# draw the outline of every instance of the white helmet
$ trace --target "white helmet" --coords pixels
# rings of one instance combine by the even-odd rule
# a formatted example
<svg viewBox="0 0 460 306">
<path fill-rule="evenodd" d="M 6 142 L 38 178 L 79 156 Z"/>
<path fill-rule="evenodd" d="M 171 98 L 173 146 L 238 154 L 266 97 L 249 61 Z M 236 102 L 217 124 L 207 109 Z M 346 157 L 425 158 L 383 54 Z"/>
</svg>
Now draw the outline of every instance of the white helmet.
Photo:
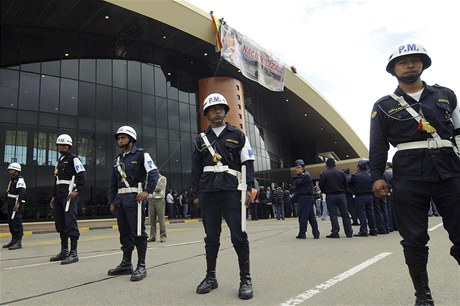
<svg viewBox="0 0 460 306">
<path fill-rule="evenodd" d="M 115 136 L 115 140 L 119 134 L 125 134 L 133 138 L 133 142 L 134 144 L 137 140 L 137 134 L 135 130 L 132 127 L 128 126 L 121 126 L 117 131 L 114 136 Z"/>
<path fill-rule="evenodd" d="M 405 43 L 395 48 L 388 60 L 386 68 L 386 72 L 392 73 L 393 71 L 394 63 L 395 59 L 400 58 L 398 57 L 414 54 L 422 55 L 421 56 L 423 63 L 423 69 L 426 69 L 431 66 L 431 58 L 429 57 L 425 47 L 421 44 L 413 43 Z"/>
<path fill-rule="evenodd" d="M 206 114 L 206 109 L 212 106 L 217 105 L 224 105 L 225 111 L 227 112 L 229 111 L 229 107 L 227 101 L 224 96 L 218 93 L 212 93 L 205 98 L 203 104 L 203 110 Z"/>
<path fill-rule="evenodd" d="M 14 170 L 20 172 L 21 172 L 21 165 L 18 163 L 11 163 L 8 167 L 7 169 L 10 170 Z"/>
<path fill-rule="evenodd" d="M 56 141 L 56 145 L 70 145 L 68 146 L 72 147 L 72 138 L 67 134 L 63 134 L 59 136 L 58 137 Z"/>
</svg>

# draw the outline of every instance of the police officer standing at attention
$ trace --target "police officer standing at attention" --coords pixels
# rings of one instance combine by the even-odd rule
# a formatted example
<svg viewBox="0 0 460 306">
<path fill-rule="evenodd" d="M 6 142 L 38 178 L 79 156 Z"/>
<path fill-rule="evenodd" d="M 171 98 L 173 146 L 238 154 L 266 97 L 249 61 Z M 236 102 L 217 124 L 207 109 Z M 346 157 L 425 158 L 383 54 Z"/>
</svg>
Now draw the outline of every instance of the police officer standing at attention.
<svg viewBox="0 0 460 306">
<path fill-rule="evenodd" d="M 377 233 L 373 202 L 371 178 L 368 168 L 368 160 L 360 160 L 357 165 L 358 171 L 352 174 L 349 183 L 349 187 L 355 198 L 354 198 L 356 205 L 358 218 L 360 222 L 360 228 L 359 233 L 354 235 L 356 237 L 368 237 L 369 234 L 376 237 Z M 369 225 L 369 231 L 367 230 Z"/>
<path fill-rule="evenodd" d="M 419 78 L 423 71 L 431 66 L 431 60 L 422 44 L 408 43 L 397 47 L 390 56 L 386 70 L 396 78 L 399 84 L 394 93 L 383 97 L 374 104 L 371 117 L 370 134 L 370 168 L 373 185 L 373 191 L 376 196 L 382 198 L 388 195 L 388 186 L 383 176 L 390 142 L 398 150 L 393 158 L 393 206 L 399 232 L 401 236 L 405 260 L 415 289 L 416 305 L 434 305 L 428 282 L 427 266 L 428 258 L 428 215 L 431 197 L 438 205 L 438 209 L 443 219 L 443 224 L 453 244 L 449 253 L 460 263 L 460 160 L 457 153 L 460 146 L 460 110 L 455 93 L 448 88 L 437 85 L 429 86 Z"/>
<path fill-rule="evenodd" d="M 319 239 L 320 233 L 318 229 L 318 226 L 315 215 L 313 212 L 313 183 L 310 173 L 304 169 L 305 165 L 303 159 L 299 159 L 295 161 L 295 168 L 296 176 L 294 176 L 292 181 L 293 191 L 297 198 L 298 204 L 297 208 L 298 212 L 299 228 L 299 232 L 296 238 L 299 239 L 306 239 L 307 223 L 309 221 L 312 228 L 312 232 L 315 239 Z"/>
<path fill-rule="evenodd" d="M 147 247 L 147 235 L 145 231 L 146 199 L 155 189 L 159 178 L 159 171 L 148 153 L 143 149 L 136 147 L 137 137 L 136 131 L 131 126 L 121 126 L 114 135 L 118 146 L 122 151 L 115 160 L 111 177 L 109 191 L 109 199 L 110 211 L 116 215 L 120 238 L 121 248 L 123 255 L 121 263 L 115 268 L 108 271 L 108 275 L 126 275 L 131 274 L 131 281 L 140 281 L 146 277 L 146 266 L 145 262 Z M 134 245 L 137 250 L 138 260 L 136 269 L 133 273 L 132 256 Z"/>
<path fill-rule="evenodd" d="M 340 228 L 338 223 L 337 208 L 339 209 L 341 215 L 345 233 L 347 238 L 352 238 L 353 235 L 350 218 L 348 213 L 346 197 L 347 185 L 346 174 L 342 171 L 336 168 L 335 159 L 329 158 L 326 162 L 327 169 L 320 174 L 320 180 L 319 184 L 320 188 L 327 198 L 327 205 L 331 222 L 332 229 L 331 230 L 331 234 L 326 236 L 326 238 L 340 238 L 339 232 Z"/>
<path fill-rule="evenodd" d="M 205 294 L 218 287 L 216 276 L 216 262 L 220 244 L 222 216 L 224 217 L 231 233 L 231 240 L 238 257 L 240 273 L 239 299 L 252 299 L 253 293 L 250 271 L 249 244 L 247 233 L 242 231 L 241 222 L 242 222 L 240 198 L 242 193 L 237 189 L 239 184 L 242 165 L 246 166 L 246 178 L 247 188 L 245 205 L 250 204 L 254 177 L 254 157 L 248 139 L 242 131 L 224 121 L 229 108 L 226 98 L 219 93 L 214 93 L 205 98 L 203 106 L 204 114 L 211 125 L 195 139 L 195 148 L 192 159 L 192 189 L 194 193 L 194 202 L 202 208 L 203 224 L 206 236 L 205 243 L 207 270 L 206 277 L 198 286 L 196 290 L 197 294 Z"/>
<path fill-rule="evenodd" d="M 8 220 L 9 229 L 13 239 L 7 244 L 2 247 L 11 250 L 22 249 L 23 228 L 22 219 L 24 208 L 26 201 L 26 185 L 22 176 L 20 176 L 21 166 L 19 163 L 12 163 L 8 166 L 7 170 L 11 177 L 10 181 L 7 188 L 7 196 Z"/>
<path fill-rule="evenodd" d="M 77 222 L 77 209 L 79 200 L 78 196 L 85 184 L 85 169 L 81 161 L 78 156 L 70 152 L 73 143 L 71 138 L 68 134 L 63 134 L 58 137 L 56 142 L 57 150 L 61 155 L 56 163 L 54 175 L 55 175 L 55 181 L 54 194 L 50 201 L 50 207 L 54 208 L 54 212 L 55 226 L 60 235 L 61 245 L 61 252 L 55 256 L 51 257 L 49 261 L 61 261 L 61 264 L 69 264 L 78 262 L 77 245 L 80 234 Z M 71 246 L 69 253 L 68 243 L 69 237 Z"/>
</svg>

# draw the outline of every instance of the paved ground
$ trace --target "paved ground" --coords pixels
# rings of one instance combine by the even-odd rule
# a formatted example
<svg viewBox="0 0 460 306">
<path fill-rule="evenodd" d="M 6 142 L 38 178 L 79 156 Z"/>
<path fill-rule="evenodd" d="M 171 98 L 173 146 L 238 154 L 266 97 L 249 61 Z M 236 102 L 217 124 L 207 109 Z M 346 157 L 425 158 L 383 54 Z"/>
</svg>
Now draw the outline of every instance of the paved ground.
<svg viewBox="0 0 460 306">
<path fill-rule="evenodd" d="M 116 266 L 121 260 L 117 230 L 110 224 L 88 226 L 88 230 L 82 232 L 79 247 L 80 262 L 66 266 L 48 262 L 49 258 L 59 252 L 59 238 L 55 232 L 42 230 L 42 234 L 31 234 L 24 236 L 23 250 L 11 251 L 4 249 L 0 250 L 0 305 L 212 305 L 414 305 L 413 289 L 404 262 L 397 232 L 376 237 L 329 239 L 323 238 L 330 230 L 329 222 L 320 221 L 321 239 L 313 240 L 310 233 L 307 240 L 298 240 L 294 238 L 297 233 L 297 222 L 294 218 L 282 221 L 264 220 L 247 223 L 251 246 L 251 259 L 254 290 L 254 298 L 249 301 L 238 300 L 237 291 L 239 282 L 236 256 L 231 244 L 227 227 L 223 226 L 221 249 L 218 260 L 217 275 L 220 287 L 205 295 L 196 295 L 195 288 L 205 275 L 205 263 L 202 225 L 199 221 L 168 224 L 168 241 L 164 243 L 150 243 L 147 255 L 148 277 L 139 283 L 130 282 L 129 276 L 108 277 L 107 270 Z M 430 263 L 429 268 L 431 287 L 437 305 L 457 305 L 460 300 L 460 268 L 448 254 L 451 245 L 441 224 L 441 218 L 430 218 Z M 7 243 L 10 238 L 2 236 L 0 243 Z"/>
</svg>

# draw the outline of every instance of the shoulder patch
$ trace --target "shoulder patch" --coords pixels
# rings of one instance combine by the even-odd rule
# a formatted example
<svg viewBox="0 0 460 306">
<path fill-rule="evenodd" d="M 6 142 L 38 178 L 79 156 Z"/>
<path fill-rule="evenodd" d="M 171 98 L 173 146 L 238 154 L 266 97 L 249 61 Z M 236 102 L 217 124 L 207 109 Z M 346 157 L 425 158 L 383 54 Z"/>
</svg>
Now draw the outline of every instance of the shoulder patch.
<svg viewBox="0 0 460 306">
<path fill-rule="evenodd" d="M 230 142 L 235 144 L 239 144 L 239 141 L 238 140 L 230 139 L 226 139 L 226 142 Z"/>
<path fill-rule="evenodd" d="M 377 115 L 377 111 L 373 111 L 371 115 L 371 118 L 374 119 Z"/>
</svg>

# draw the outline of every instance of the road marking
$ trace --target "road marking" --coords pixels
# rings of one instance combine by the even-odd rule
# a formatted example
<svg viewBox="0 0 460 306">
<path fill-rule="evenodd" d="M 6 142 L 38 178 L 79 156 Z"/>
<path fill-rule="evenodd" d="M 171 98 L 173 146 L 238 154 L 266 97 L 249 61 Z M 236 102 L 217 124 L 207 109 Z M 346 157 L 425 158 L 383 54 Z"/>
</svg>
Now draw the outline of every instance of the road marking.
<svg viewBox="0 0 460 306">
<path fill-rule="evenodd" d="M 325 290 L 342 281 L 364 269 L 371 265 L 388 256 L 392 254 L 391 252 L 384 252 L 348 270 L 343 273 L 324 282 L 318 285 L 313 288 L 306 291 L 287 301 L 280 304 L 282 306 L 291 306 L 296 305 L 302 303 L 320 292 Z"/>
<path fill-rule="evenodd" d="M 32 264 L 19 266 L 15 266 L 6 268 L 3 268 L 3 270 L 13 270 L 27 268 L 41 266 L 60 263 L 60 261 L 56 261 L 58 262 L 48 262 Z M 171 244 L 162 244 L 162 246 L 149 247 L 146 249 L 159 249 L 165 247 L 170 247 L 188 245 L 192 244 L 203 243 L 203 242 L 204 241 L 201 240 L 197 241 L 193 241 L 181 243 Z M 80 257 L 79 256 L 79 260 L 83 259 L 87 259 L 117 255 L 123 253 L 120 251 L 116 252 L 109 253 Z"/>
<path fill-rule="evenodd" d="M 433 231 L 438 228 L 442 226 L 443 225 L 442 221 L 441 223 L 427 230 L 430 232 Z"/>
</svg>

